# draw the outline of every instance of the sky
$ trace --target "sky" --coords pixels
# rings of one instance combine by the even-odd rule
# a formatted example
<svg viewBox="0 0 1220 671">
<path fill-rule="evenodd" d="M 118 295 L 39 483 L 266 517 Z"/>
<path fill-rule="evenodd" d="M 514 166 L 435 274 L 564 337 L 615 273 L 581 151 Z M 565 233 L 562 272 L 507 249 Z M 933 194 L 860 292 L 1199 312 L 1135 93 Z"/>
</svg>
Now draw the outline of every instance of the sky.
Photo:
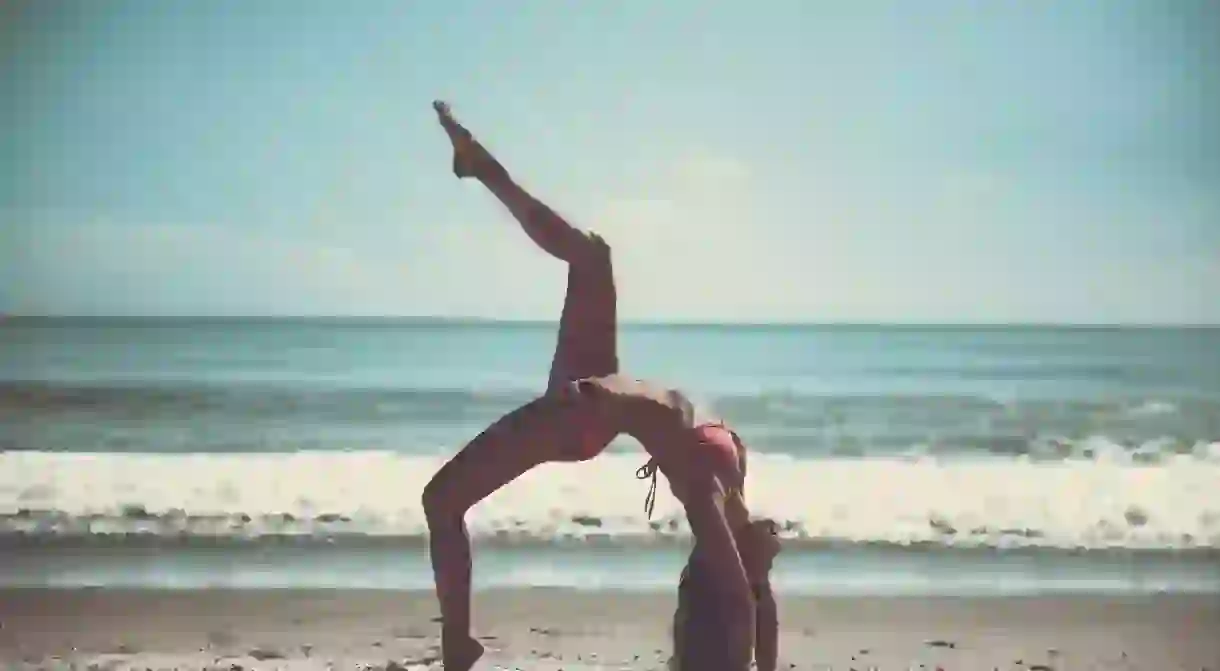
<svg viewBox="0 0 1220 671">
<path fill-rule="evenodd" d="M 0 14 L 0 313 L 51 315 L 421 315 L 556 320 L 564 293 L 565 267 L 536 249 L 481 186 L 452 177 L 449 148 L 429 105 L 442 97 L 525 186 L 576 224 L 602 234 L 614 247 L 622 317 L 627 320 L 754 322 L 1015 322 L 1220 324 L 1220 6 L 1206 0 L 831 2 L 812 0 L 563 3 L 546 0 L 131 2 L 4 2 Z"/>
</svg>

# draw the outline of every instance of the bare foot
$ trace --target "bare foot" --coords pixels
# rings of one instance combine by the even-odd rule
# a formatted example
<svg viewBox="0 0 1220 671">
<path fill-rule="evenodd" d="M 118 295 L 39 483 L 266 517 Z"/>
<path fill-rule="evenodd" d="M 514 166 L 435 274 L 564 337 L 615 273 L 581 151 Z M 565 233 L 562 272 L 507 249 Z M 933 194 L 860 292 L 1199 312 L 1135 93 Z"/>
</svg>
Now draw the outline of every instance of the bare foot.
<svg viewBox="0 0 1220 671">
<path fill-rule="evenodd" d="M 449 105 L 443 101 L 437 100 L 432 103 L 441 125 L 448 136 L 453 147 L 453 172 L 459 179 L 479 176 L 479 169 L 496 163 L 487 152 L 473 137 L 471 133 L 456 120 Z"/>
<path fill-rule="evenodd" d="M 484 654 L 485 650 L 483 645 L 468 635 L 454 639 L 442 637 L 442 656 L 443 668 L 447 671 L 469 671 Z"/>
</svg>

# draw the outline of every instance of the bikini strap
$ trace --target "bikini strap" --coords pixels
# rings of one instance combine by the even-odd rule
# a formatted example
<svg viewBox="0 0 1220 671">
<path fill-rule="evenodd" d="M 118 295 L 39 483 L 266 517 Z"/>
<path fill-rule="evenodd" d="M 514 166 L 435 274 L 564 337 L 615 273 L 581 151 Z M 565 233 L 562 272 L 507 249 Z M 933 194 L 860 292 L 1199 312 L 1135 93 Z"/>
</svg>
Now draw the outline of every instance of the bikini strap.
<svg viewBox="0 0 1220 671">
<path fill-rule="evenodd" d="M 657 478 L 658 464 L 656 459 L 652 458 L 645 464 L 636 470 L 636 479 L 643 480 L 651 478 L 651 482 L 648 494 L 646 496 L 644 507 L 650 521 L 651 520 L 656 500 Z"/>
<path fill-rule="evenodd" d="M 649 520 L 651 520 L 656 501 L 658 461 L 652 458 L 635 472 L 636 478 L 640 480 L 651 479 L 650 488 L 645 500 L 645 509 Z M 730 433 L 734 442 L 741 451 L 742 446 L 736 433 L 720 420 L 697 425 L 695 429 L 712 426 L 722 428 Z"/>
</svg>

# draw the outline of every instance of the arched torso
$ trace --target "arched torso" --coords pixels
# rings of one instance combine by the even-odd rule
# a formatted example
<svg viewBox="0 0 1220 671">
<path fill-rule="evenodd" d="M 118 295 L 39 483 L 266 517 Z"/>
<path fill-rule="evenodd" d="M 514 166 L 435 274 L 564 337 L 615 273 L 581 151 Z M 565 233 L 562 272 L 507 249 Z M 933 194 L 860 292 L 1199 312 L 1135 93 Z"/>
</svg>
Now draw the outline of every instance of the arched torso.
<svg viewBox="0 0 1220 671">
<path fill-rule="evenodd" d="M 668 480 L 674 494 L 682 499 L 680 489 L 683 482 L 695 473 L 710 473 L 716 476 L 725 488 L 740 488 L 744 486 L 744 447 L 734 432 L 719 420 L 704 412 L 686 395 L 678 390 L 640 381 L 619 382 L 623 387 L 623 393 L 632 397 L 634 405 L 628 433 L 637 439 Z"/>
</svg>

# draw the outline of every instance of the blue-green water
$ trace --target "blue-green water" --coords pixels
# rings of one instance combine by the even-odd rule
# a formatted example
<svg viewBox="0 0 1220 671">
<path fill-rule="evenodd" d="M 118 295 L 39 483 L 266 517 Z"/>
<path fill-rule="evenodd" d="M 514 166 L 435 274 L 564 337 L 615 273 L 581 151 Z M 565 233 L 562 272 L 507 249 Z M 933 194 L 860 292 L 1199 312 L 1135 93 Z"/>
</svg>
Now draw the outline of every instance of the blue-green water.
<svg viewBox="0 0 1220 671">
<path fill-rule="evenodd" d="M 919 585 L 975 582 L 1016 585 L 1079 584 L 1078 561 L 1154 571 L 1138 584 L 1220 585 L 1215 556 L 1220 537 L 1220 329 L 1013 327 L 637 325 L 622 327 L 622 358 L 627 372 L 680 386 L 734 424 L 751 447 L 751 506 L 786 523 L 789 548 L 781 569 L 791 585 Z M 0 539 L 12 557 L 74 556 L 71 562 L 43 562 L 83 576 L 110 552 L 125 557 L 152 542 L 159 560 L 207 583 L 245 569 L 219 569 L 288 538 L 329 539 L 329 545 L 292 546 L 291 557 L 257 574 L 303 584 L 361 579 L 360 562 L 385 556 L 389 583 L 415 586 L 421 573 L 419 490 L 435 468 L 490 421 L 542 391 L 554 338 L 554 325 L 407 320 L 9 320 L 0 322 Z M 472 533 L 486 541 L 487 574 L 541 580 L 525 559 L 570 567 L 552 579 L 614 582 L 670 584 L 683 532 L 680 513 L 664 496 L 653 525 L 641 515 L 643 485 L 630 476 L 642 458 L 638 445 L 623 441 L 593 463 L 548 467 L 471 512 Z M 632 573 L 609 547 L 650 558 Z M 201 555 L 191 539 L 219 539 L 237 543 Z M 55 575 L 25 572 L 43 582 L 56 582 Z M 1037 569 L 1015 557 L 1038 556 Z M 1084 547 L 1100 552 L 1068 558 Z"/>
</svg>

